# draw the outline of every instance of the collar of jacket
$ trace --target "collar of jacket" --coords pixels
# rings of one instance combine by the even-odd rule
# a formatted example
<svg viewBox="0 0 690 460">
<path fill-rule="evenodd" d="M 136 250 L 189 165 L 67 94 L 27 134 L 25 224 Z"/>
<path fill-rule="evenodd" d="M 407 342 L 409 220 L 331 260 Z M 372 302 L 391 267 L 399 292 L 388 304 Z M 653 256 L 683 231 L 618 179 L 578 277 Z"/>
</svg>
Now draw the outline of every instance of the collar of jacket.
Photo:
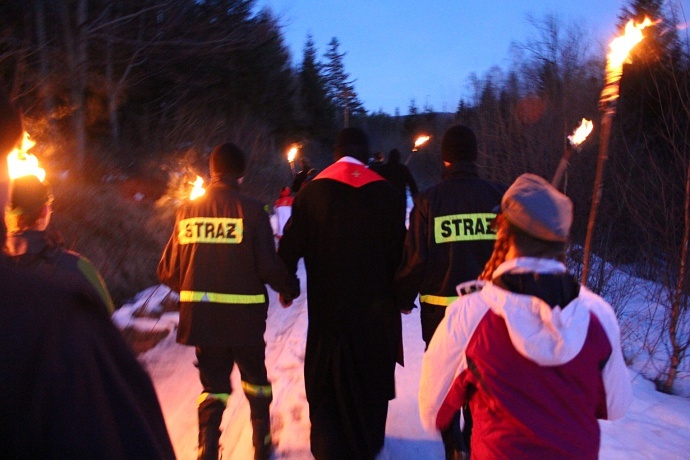
<svg viewBox="0 0 690 460">
<path fill-rule="evenodd" d="M 567 271 L 566 266 L 561 262 L 555 259 L 551 259 L 532 257 L 517 257 L 504 262 L 497 267 L 493 274 L 493 278 L 500 276 L 505 273 L 533 273 L 556 274 L 561 274 Z"/>
<path fill-rule="evenodd" d="M 6 244 L 6 250 L 10 256 L 19 256 L 25 254 L 37 254 L 42 252 L 49 244 L 46 233 L 44 231 L 32 230 L 26 230 L 26 231 L 10 233 L 8 234 Z"/>
<path fill-rule="evenodd" d="M 218 185 L 223 185 L 227 186 L 233 190 L 238 191 L 240 187 L 239 185 L 238 178 L 234 176 L 224 175 L 217 175 L 212 177 L 209 186 Z"/>
<path fill-rule="evenodd" d="M 381 176 L 367 168 L 363 163 L 356 159 L 348 156 L 344 156 L 317 175 L 314 180 L 323 179 L 329 179 L 341 182 L 353 187 L 358 188 L 372 182 L 385 180 Z"/>
<path fill-rule="evenodd" d="M 450 164 L 450 166 L 446 167 L 443 173 L 443 179 L 448 179 L 458 177 L 466 178 L 473 177 L 479 177 L 477 164 L 475 162 L 463 161 L 458 161 Z"/>
</svg>

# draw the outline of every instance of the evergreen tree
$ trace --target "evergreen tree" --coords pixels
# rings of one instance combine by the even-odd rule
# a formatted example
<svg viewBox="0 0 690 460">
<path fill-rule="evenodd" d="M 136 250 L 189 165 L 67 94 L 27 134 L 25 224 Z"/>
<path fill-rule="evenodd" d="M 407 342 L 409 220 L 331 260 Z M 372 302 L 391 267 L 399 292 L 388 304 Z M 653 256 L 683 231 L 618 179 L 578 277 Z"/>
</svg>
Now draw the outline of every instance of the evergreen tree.
<svg viewBox="0 0 690 460">
<path fill-rule="evenodd" d="M 329 97 L 339 113 L 343 118 L 343 124 L 347 125 L 350 117 L 360 116 L 366 113 L 361 103 L 358 98 L 354 88 L 354 80 L 350 80 L 349 74 L 345 70 L 343 59 L 346 53 L 340 53 L 339 48 L 340 44 L 337 38 L 333 37 L 329 43 L 328 48 L 324 56 L 326 59 L 324 66 L 324 73 Z"/>
<path fill-rule="evenodd" d="M 304 49 L 302 62 L 299 71 L 299 92 L 301 107 L 304 113 L 305 127 L 310 137 L 326 141 L 333 138 L 336 129 L 335 108 L 328 96 L 328 92 L 322 66 L 317 60 L 317 52 L 313 38 L 309 33 Z"/>
</svg>

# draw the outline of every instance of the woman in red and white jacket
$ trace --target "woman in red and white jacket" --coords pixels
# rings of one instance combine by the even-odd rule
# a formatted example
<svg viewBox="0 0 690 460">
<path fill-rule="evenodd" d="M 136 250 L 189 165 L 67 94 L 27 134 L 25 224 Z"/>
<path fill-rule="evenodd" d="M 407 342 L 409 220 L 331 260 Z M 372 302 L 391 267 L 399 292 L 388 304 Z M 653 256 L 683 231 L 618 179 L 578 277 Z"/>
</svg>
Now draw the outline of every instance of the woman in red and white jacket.
<svg viewBox="0 0 690 460">
<path fill-rule="evenodd" d="M 419 396 L 420 414 L 424 428 L 442 430 L 450 423 L 453 415 L 468 400 L 474 420 L 471 448 L 471 458 L 545 458 L 598 458 L 600 430 L 597 420 L 622 418 L 632 401 L 632 388 L 621 350 L 619 329 L 613 309 L 605 300 L 578 284 L 562 263 L 572 222 L 572 202 L 542 178 L 531 174 L 524 174 L 517 179 L 504 195 L 497 224 L 498 234 L 494 252 L 478 282 L 473 286 L 478 292 L 462 295 L 468 286 L 458 285 L 459 299 L 450 305 L 424 356 Z"/>
</svg>

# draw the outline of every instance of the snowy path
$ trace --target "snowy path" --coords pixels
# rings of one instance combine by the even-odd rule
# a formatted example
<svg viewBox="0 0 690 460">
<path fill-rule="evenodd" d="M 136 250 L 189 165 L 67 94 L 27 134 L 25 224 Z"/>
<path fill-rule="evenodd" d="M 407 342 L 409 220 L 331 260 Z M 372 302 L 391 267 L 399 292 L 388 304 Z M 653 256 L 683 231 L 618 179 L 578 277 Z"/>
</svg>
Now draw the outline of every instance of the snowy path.
<svg viewBox="0 0 690 460">
<path fill-rule="evenodd" d="M 271 291 L 266 335 L 267 349 L 266 362 L 275 395 L 271 409 L 272 427 L 277 459 L 304 460 L 312 459 L 309 449 L 309 426 L 308 407 L 304 393 L 303 366 L 307 324 L 307 308 L 306 295 L 300 296 L 288 310 L 279 306 L 276 293 Z M 601 459 L 685 459 L 690 451 L 690 400 L 655 392 L 651 383 L 637 376 L 634 381 L 635 401 L 624 419 L 614 422 L 602 422 Z M 194 348 L 177 345 L 172 334 L 140 358 L 153 378 L 176 453 L 180 460 L 196 459 L 197 422 L 196 417 L 196 399 L 201 390 L 194 364 Z M 418 308 L 403 318 L 403 328 L 406 366 L 397 368 L 396 377 L 397 398 L 391 402 L 386 430 L 386 443 L 378 460 L 421 460 L 442 459 L 444 454 L 439 436 L 423 432 L 419 421 L 417 405 L 418 382 L 423 352 Z M 221 441 L 224 460 L 246 460 L 252 458 L 251 433 L 248 403 L 240 390 L 231 395 L 224 417 Z M 233 388 L 239 389 L 239 375 L 236 369 L 231 377 Z M 166 314 L 158 324 L 175 321 Z M 302 268 L 299 276 L 303 283 L 306 278 Z"/>
</svg>

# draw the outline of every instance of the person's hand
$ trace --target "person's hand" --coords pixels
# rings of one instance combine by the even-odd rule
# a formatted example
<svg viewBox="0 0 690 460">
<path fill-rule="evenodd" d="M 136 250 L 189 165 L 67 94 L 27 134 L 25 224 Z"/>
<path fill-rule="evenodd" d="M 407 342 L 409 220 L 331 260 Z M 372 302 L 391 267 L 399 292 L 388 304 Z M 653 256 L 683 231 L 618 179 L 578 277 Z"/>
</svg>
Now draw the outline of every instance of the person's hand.
<svg viewBox="0 0 690 460">
<path fill-rule="evenodd" d="M 411 309 L 409 310 L 401 310 L 401 313 L 407 315 L 409 315 L 410 314 L 412 310 Z"/>
<path fill-rule="evenodd" d="M 282 294 L 279 294 L 279 301 L 281 305 L 283 308 L 287 308 L 291 306 L 292 304 L 292 299 L 288 300 L 285 298 L 284 298 Z"/>
</svg>

